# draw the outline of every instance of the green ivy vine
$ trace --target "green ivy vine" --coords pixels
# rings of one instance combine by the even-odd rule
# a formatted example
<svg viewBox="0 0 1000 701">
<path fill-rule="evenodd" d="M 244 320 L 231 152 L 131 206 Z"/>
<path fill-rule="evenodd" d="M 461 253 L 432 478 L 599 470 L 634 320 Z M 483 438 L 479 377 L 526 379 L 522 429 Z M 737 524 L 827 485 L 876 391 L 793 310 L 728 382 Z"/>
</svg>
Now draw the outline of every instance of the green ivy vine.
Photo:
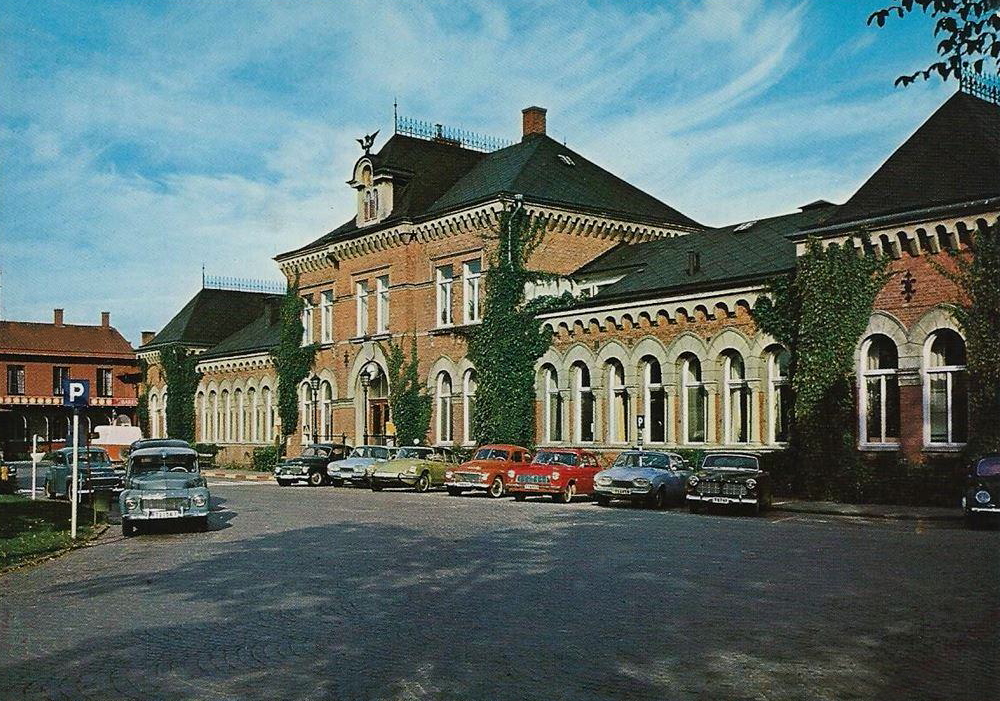
<svg viewBox="0 0 1000 701">
<path fill-rule="evenodd" d="M 477 372 L 476 411 L 473 420 L 473 431 L 478 444 L 498 442 L 529 446 L 534 444 L 535 418 L 534 366 L 550 344 L 550 336 L 542 331 L 535 316 L 541 303 L 525 304 L 524 294 L 525 284 L 539 276 L 526 268 L 526 261 L 544 236 L 544 221 L 531 218 L 520 206 L 501 214 L 497 227 L 489 238 L 495 240 L 484 279 L 485 287 L 482 323 L 469 334 L 469 358 Z"/>
<path fill-rule="evenodd" d="M 278 413 L 281 424 L 281 434 L 285 439 L 296 431 L 299 418 L 299 408 L 298 387 L 313 367 L 317 344 L 302 345 L 304 330 L 301 317 L 304 306 L 304 301 L 299 294 L 297 276 L 294 283 L 290 284 L 283 299 L 280 314 L 281 325 L 279 344 L 270 354 L 275 367 L 278 385 L 277 389 Z"/>
<path fill-rule="evenodd" d="M 953 315 L 965 334 L 969 384 L 969 441 L 966 452 L 973 458 L 987 452 L 1000 452 L 1000 332 L 1000 219 L 990 225 L 980 225 L 973 236 L 972 253 L 947 250 L 955 265 L 955 271 L 945 269 L 933 259 L 931 264 L 945 277 L 955 283 L 964 294 L 965 300 L 953 307 Z"/>
<path fill-rule="evenodd" d="M 427 394 L 419 377 L 416 333 L 411 336 L 411 344 L 408 360 L 401 344 L 390 340 L 379 345 L 386 357 L 389 388 L 389 395 L 388 399 L 393 423 L 396 428 L 396 445 L 411 445 L 417 442 L 425 443 L 430 425 L 432 400 Z"/>
<path fill-rule="evenodd" d="M 137 399 L 136 414 L 138 424 L 143 436 L 150 436 L 149 394 L 149 388 L 147 383 L 148 373 L 148 362 L 140 357 L 138 362 L 140 377 L 140 392 Z"/>
<path fill-rule="evenodd" d="M 174 344 L 159 350 L 160 360 L 167 386 L 168 398 L 166 406 L 167 435 L 193 443 L 195 439 L 195 396 L 201 375 L 196 369 L 197 356 L 180 345 Z"/>
<path fill-rule="evenodd" d="M 753 310 L 753 316 L 759 328 L 772 336 L 791 351 L 790 380 L 794 396 L 791 429 L 791 447 L 800 471 L 800 489 L 813 498 L 851 498 L 850 485 L 858 482 L 856 471 L 862 469 L 856 447 L 856 425 L 853 387 L 855 349 L 868 324 L 876 297 L 888 278 L 888 256 L 872 254 L 867 236 L 862 234 L 862 248 L 867 254 L 859 255 L 851 242 L 826 247 L 818 240 L 808 240 L 806 253 L 799 257 L 794 273 L 771 281 L 768 295 L 761 295 Z"/>
</svg>

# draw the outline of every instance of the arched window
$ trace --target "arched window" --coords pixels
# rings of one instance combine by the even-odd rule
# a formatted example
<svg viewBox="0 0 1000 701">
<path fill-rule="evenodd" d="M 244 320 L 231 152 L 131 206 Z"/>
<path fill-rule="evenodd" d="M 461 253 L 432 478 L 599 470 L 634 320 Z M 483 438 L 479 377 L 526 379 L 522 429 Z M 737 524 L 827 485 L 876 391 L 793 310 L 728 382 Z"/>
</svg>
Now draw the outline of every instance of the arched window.
<svg viewBox="0 0 1000 701">
<path fill-rule="evenodd" d="M 207 435 L 209 441 L 214 442 L 218 440 L 217 428 L 218 424 L 218 396 L 216 391 L 212 390 L 209 394 L 209 409 L 208 413 L 209 417 Z"/>
<path fill-rule="evenodd" d="M 681 370 L 682 392 L 682 420 L 684 435 L 684 443 L 705 443 L 707 434 L 707 392 L 703 382 L 701 364 L 699 360 L 692 355 L 685 355 L 682 360 Z"/>
<path fill-rule="evenodd" d="M 926 353 L 926 368 L 924 385 L 925 421 L 925 436 L 930 444 L 964 444 L 967 440 L 968 412 L 968 395 L 965 342 L 959 334 L 949 328 L 934 332 L 928 340 L 929 348 Z"/>
<path fill-rule="evenodd" d="M 310 442 L 312 433 L 312 405 L 310 399 L 311 391 L 308 382 L 303 382 L 299 388 L 301 413 L 300 417 L 301 429 L 301 442 L 304 446 Z"/>
<path fill-rule="evenodd" d="M 169 437 L 168 428 L 167 413 L 168 391 L 164 390 L 161 396 L 161 409 L 160 413 L 161 425 L 159 431 L 159 435 L 162 437 Z"/>
<path fill-rule="evenodd" d="M 578 362 L 572 367 L 573 379 L 574 403 L 574 428 L 577 442 L 594 442 L 594 398 L 589 369 L 584 363 Z"/>
<path fill-rule="evenodd" d="M 752 405 L 750 388 L 746 378 L 745 364 L 741 355 L 735 351 L 726 351 L 723 358 L 724 396 L 723 407 L 725 434 L 724 439 L 725 443 L 750 443 Z"/>
<path fill-rule="evenodd" d="M 245 442 L 246 419 L 245 413 L 244 396 L 242 389 L 236 388 L 233 393 L 233 402 L 235 414 L 235 418 L 233 430 L 233 440 L 237 443 L 241 443 Z"/>
<path fill-rule="evenodd" d="M 331 383 L 328 381 L 324 381 L 321 387 L 320 393 L 321 401 L 321 436 L 323 440 L 328 441 L 332 438 L 333 432 L 333 392 Z"/>
<path fill-rule="evenodd" d="M 784 443 L 789 440 L 790 420 L 790 414 L 792 407 L 792 392 L 789 377 L 790 352 L 780 347 L 768 354 L 768 377 L 769 383 L 768 406 L 770 430 L 769 436 L 772 443 Z"/>
<path fill-rule="evenodd" d="M 553 366 L 547 364 L 543 369 L 544 395 L 544 425 L 545 429 L 544 436 L 546 442 L 559 442 L 563 441 L 562 428 L 562 398 L 559 392 L 557 372 Z"/>
<path fill-rule="evenodd" d="M 232 411 L 231 396 L 228 390 L 221 391 L 221 405 L 222 416 L 220 422 L 220 439 L 224 442 L 230 442 L 232 430 Z"/>
<path fill-rule="evenodd" d="M 900 418 L 900 404 L 898 378 L 898 351 L 895 343 L 885 335 L 878 334 L 866 339 L 862 345 L 861 360 L 862 364 L 859 388 L 860 443 L 872 444 L 897 443 L 899 438 Z"/>
<path fill-rule="evenodd" d="M 155 393 L 151 393 L 148 398 L 148 407 L 151 438 L 159 438 L 160 421 L 159 410 L 159 401 L 157 396 Z"/>
<path fill-rule="evenodd" d="M 206 433 L 207 409 L 207 405 L 205 393 L 202 391 L 198 391 L 196 399 L 196 407 L 198 412 L 198 416 L 200 420 L 200 425 L 196 434 L 201 442 L 207 442 L 208 440 Z"/>
<path fill-rule="evenodd" d="M 625 376 L 623 364 L 616 360 L 611 360 L 606 364 L 607 380 L 608 424 L 607 438 L 610 443 L 628 443 L 630 427 L 628 395 L 625 385 Z"/>
<path fill-rule="evenodd" d="M 259 409 L 263 410 L 262 416 L 257 420 L 263 433 L 262 442 L 273 442 L 275 435 L 275 430 L 274 409 L 272 405 L 272 391 L 270 387 L 266 385 L 261 389 L 261 397 L 259 401 Z"/>
<path fill-rule="evenodd" d="M 251 387 L 247 389 L 245 401 L 246 405 L 246 441 L 250 443 L 256 443 L 263 442 L 260 427 L 260 412 L 258 404 L 258 395 L 255 388 Z"/>
<path fill-rule="evenodd" d="M 645 419 L 644 438 L 646 442 L 661 443 L 666 441 L 667 411 L 666 391 L 663 384 L 662 369 L 658 360 L 651 356 L 647 356 L 642 359 L 643 388 L 644 394 L 643 402 L 646 417 Z"/>
<path fill-rule="evenodd" d="M 470 369 L 465 372 L 463 380 L 463 434 L 465 443 L 470 444 L 475 442 L 473 431 L 474 427 L 475 398 L 477 387 L 476 375 L 474 370 Z"/>
<path fill-rule="evenodd" d="M 437 407 L 437 443 L 450 443 L 452 439 L 452 421 L 453 417 L 452 406 L 452 381 L 450 375 L 443 371 L 438 374 L 436 395 Z"/>
</svg>

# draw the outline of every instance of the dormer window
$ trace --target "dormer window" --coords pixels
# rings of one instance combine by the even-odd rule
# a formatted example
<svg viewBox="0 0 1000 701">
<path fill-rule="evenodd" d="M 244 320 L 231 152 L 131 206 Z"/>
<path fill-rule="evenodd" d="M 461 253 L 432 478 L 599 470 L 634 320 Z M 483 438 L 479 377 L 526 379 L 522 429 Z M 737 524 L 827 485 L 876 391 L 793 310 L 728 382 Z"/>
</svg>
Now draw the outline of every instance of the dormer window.
<svg viewBox="0 0 1000 701">
<path fill-rule="evenodd" d="M 363 221 L 370 221 L 376 219 L 378 215 L 378 191 L 374 188 L 364 190 L 363 201 L 363 208 L 364 206 L 363 217 Z"/>
</svg>

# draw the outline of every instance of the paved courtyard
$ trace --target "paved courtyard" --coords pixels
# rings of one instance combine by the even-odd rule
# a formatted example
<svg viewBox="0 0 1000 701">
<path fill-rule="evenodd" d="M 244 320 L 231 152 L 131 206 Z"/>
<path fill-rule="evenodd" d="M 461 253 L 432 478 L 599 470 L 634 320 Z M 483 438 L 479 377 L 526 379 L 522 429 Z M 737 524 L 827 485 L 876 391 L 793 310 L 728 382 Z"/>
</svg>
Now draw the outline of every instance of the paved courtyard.
<svg viewBox="0 0 1000 701">
<path fill-rule="evenodd" d="M 1000 532 L 964 531 L 958 525 L 810 517 L 776 513 L 761 519 L 616 508 L 392 492 L 219 484 L 211 533 L 158 533 L 125 540 L 114 530 L 95 544 L 45 564 L 0 577 L 0 696 L 4 699 L 561 699 L 980 699 L 1000 690 Z"/>
</svg>

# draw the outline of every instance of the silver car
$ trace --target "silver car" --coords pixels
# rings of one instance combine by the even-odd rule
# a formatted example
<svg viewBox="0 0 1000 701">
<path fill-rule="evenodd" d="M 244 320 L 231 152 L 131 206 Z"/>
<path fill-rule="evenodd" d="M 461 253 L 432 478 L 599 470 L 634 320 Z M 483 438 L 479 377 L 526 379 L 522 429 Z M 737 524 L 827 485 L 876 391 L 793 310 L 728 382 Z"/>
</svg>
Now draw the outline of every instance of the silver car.
<svg viewBox="0 0 1000 701">
<path fill-rule="evenodd" d="M 654 508 L 663 508 L 670 503 L 680 503 L 684 502 L 686 482 L 693 472 L 686 465 L 684 460 L 679 454 L 656 451 L 627 450 L 621 453 L 610 468 L 596 474 L 594 480 L 594 496 L 599 505 L 607 506 L 612 499 L 618 499 L 639 502 Z"/>
<path fill-rule="evenodd" d="M 330 462 L 327 466 L 327 474 L 329 479 L 335 486 L 354 485 L 367 485 L 376 465 L 395 458 L 398 449 L 394 447 L 371 445 L 356 446 L 345 459 Z"/>
<path fill-rule="evenodd" d="M 120 511 L 122 515 L 122 532 L 125 537 L 133 536 L 146 523 L 163 520 L 176 520 L 193 524 L 203 531 L 207 530 L 210 505 L 210 496 L 205 478 L 200 474 L 197 452 L 191 448 L 173 447 L 139 449 L 131 453 L 127 463 L 124 488 L 119 498 Z"/>
</svg>

